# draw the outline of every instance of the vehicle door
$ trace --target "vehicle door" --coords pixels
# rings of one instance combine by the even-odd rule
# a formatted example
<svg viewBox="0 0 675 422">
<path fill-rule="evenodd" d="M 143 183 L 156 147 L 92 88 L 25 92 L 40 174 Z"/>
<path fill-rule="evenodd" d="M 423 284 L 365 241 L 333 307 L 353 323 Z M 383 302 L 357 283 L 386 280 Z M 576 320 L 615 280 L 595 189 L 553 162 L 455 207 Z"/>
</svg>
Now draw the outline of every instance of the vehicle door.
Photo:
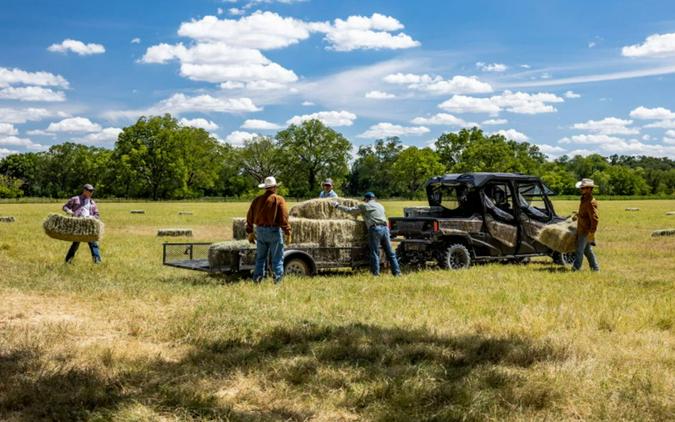
<svg viewBox="0 0 675 422">
<path fill-rule="evenodd" d="M 545 252 L 547 248 L 535 240 L 535 238 L 539 230 L 553 219 L 554 214 L 552 206 L 546 195 L 544 186 L 538 181 L 532 181 L 528 182 L 516 182 L 516 191 L 517 217 L 522 227 L 522 232 L 520 249 L 519 253 L 532 253 Z"/>
<path fill-rule="evenodd" d="M 515 214 L 513 188 L 509 181 L 497 181 L 489 181 L 484 187 L 481 193 L 485 210 L 484 214 L 485 226 L 487 231 L 490 236 L 490 243 L 501 251 L 502 255 L 508 255 L 513 254 L 517 251 L 518 245 L 518 221 Z"/>
</svg>

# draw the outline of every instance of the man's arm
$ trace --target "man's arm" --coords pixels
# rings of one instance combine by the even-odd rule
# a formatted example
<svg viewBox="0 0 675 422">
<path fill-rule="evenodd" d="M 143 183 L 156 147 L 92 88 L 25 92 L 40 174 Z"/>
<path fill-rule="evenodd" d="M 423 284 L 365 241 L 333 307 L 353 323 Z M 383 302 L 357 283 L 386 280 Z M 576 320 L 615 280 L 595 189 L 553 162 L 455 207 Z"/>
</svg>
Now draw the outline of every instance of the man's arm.
<svg viewBox="0 0 675 422">
<path fill-rule="evenodd" d="M 278 217 L 278 223 L 285 235 L 291 235 L 291 227 L 289 221 L 289 213 L 287 205 L 285 200 L 283 197 L 279 197 L 277 219 Z"/>
<path fill-rule="evenodd" d="M 68 200 L 66 204 L 62 207 L 63 211 L 70 215 L 73 215 L 74 213 L 73 207 L 76 205 L 77 197 L 73 197 Z"/>
<path fill-rule="evenodd" d="M 597 204 L 597 201 L 593 200 L 590 205 L 589 216 L 590 225 L 589 229 L 590 233 L 594 233 L 596 232 L 599 220 L 599 216 Z"/>
<path fill-rule="evenodd" d="M 257 198 L 252 201 L 252 202 L 247 213 L 246 222 L 246 232 L 250 234 L 251 233 L 253 233 L 254 220 L 255 214 L 254 208 L 257 200 Z"/>
<path fill-rule="evenodd" d="M 352 215 L 361 215 L 362 213 L 362 209 L 363 205 L 359 205 L 355 207 L 349 207 L 338 204 L 340 203 L 335 202 L 335 208 L 336 208 L 344 212 L 348 213 Z"/>
<path fill-rule="evenodd" d="M 98 210 L 97 204 L 92 200 L 91 203 L 91 215 L 97 219 L 100 219 L 100 214 Z"/>
</svg>

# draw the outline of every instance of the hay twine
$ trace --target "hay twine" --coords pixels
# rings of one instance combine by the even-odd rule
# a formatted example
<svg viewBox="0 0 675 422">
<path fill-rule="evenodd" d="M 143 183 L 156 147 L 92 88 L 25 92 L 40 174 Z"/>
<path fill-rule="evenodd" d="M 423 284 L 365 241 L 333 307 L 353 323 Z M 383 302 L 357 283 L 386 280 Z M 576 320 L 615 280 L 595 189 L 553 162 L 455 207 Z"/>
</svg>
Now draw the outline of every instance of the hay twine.
<svg viewBox="0 0 675 422">
<path fill-rule="evenodd" d="M 651 235 L 653 237 L 675 236 L 675 229 L 660 229 L 662 230 L 657 230 L 652 232 Z"/>
<path fill-rule="evenodd" d="M 156 236 L 163 237 L 192 237 L 193 235 L 192 229 L 159 229 Z"/>
<path fill-rule="evenodd" d="M 43 224 L 43 229 L 48 236 L 54 239 L 75 242 L 85 242 L 98 241 L 102 237 L 104 229 L 104 224 L 99 220 L 95 218 L 83 218 L 79 217 L 65 216 L 58 214 L 50 214 Z"/>
<path fill-rule="evenodd" d="M 0 216 L 0 222 L 5 223 L 12 223 L 16 221 L 14 216 Z"/>
</svg>

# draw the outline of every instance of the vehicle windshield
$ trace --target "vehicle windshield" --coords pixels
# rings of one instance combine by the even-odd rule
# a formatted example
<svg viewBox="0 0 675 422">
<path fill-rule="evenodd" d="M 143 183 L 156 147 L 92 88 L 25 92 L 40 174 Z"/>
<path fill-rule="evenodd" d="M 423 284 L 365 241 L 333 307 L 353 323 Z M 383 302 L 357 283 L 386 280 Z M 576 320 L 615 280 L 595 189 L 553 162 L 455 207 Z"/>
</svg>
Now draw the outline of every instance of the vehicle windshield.
<svg viewBox="0 0 675 422">
<path fill-rule="evenodd" d="M 429 194 L 429 206 L 440 206 L 451 211 L 456 210 L 466 205 L 469 199 L 467 186 L 459 184 L 461 185 L 436 185 L 431 187 Z"/>
</svg>

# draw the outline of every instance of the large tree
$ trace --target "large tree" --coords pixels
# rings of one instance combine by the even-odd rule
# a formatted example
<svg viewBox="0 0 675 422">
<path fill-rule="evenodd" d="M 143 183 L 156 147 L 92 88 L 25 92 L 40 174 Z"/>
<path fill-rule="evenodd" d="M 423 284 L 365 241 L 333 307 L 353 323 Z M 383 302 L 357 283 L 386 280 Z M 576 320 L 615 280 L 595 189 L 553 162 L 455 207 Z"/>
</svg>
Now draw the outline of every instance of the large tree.
<svg viewBox="0 0 675 422">
<path fill-rule="evenodd" d="M 393 196 L 401 194 L 396 184 L 392 183 L 393 177 L 393 166 L 400 153 L 404 148 L 398 137 L 388 137 L 390 138 L 376 140 L 373 145 L 367 145 L 359 147 L 356 159 L 352 165 L 352 168 L 349 185 L 349 192 L 353 195 L 360 195 L 368 191 L 374 191 L 378 196 L 383 197 Z"/>
<path fill-rule="evenodd" d="M 352 145 L 342 134 L 324 125 L 321 121 L 314 119 L 306 121 L 299 125 L 291 125 L 286 129 L 279 132 L 276 136 L 284 158 L 285 169 L 284 174 L 292 194 L 299 196 L 310 196 L 320 189 L 320 180 L 331 176 L 338 187 L 348 173 L 348 162 Z"/>
<path fill-rule="evenodd" d="M 431 177 L 443 174 L 445 167 L 440 161 L 438 154 L 430 148 L 424 148 L 410 147 L 400 152 L 393 165 L 393 170 L 394 182 L 400 186 L 406 197 L 412 199 L 418 196 L 420 190 Z"/>
<path fill-rule="evenodd" d="M 249 175 L 256 183 L 262 183 L 267 176 L 278 176 L 282 168 L 282 164 L 281 150 L 274 140 L 268 137 L 255 137 L 245 142 L 238 155 L 239 165 L 244 174 Z"/>
</svg>

